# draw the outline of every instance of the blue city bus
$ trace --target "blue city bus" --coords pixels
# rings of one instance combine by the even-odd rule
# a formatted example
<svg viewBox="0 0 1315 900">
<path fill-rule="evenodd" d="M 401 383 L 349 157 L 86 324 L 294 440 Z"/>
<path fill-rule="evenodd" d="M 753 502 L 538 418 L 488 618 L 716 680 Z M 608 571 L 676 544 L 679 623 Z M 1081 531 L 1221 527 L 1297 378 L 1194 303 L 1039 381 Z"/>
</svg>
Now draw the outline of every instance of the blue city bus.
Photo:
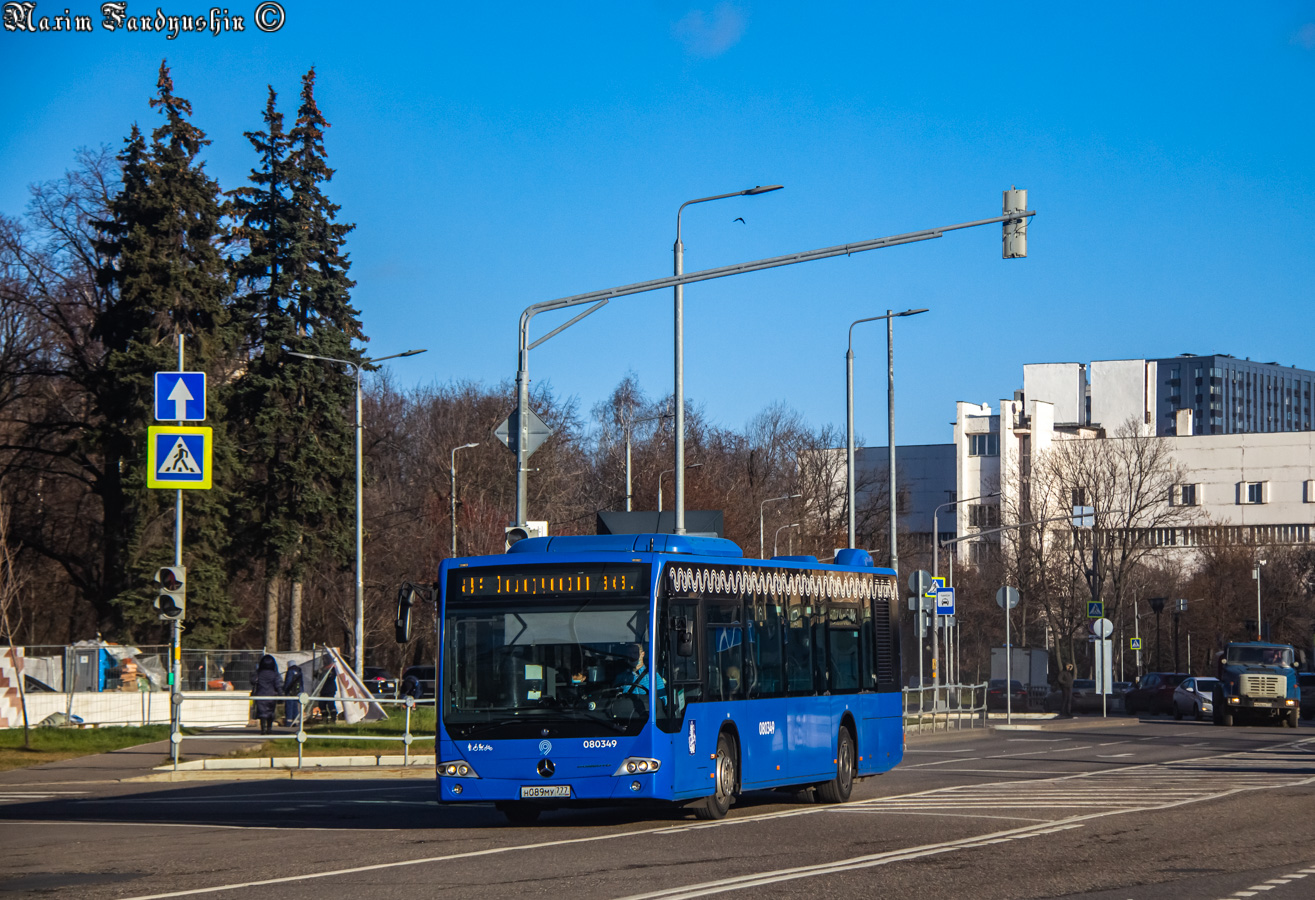
<svg viewBox="0 0 1315 900">
<path fill-rule="evenodd" d="M 514 544 L 507 554 L 444 560 L 436 584 L 440 627 L 437 681 L 437 791 L 439 803 L 492 802 L 515 824 L 532 823 L 544 808 L 660 802 L 688 807 L 701 819 L 723 818 L 740 791 L 811 788 L 819 802 L 846 802 L 855 780 L 888 771 L 903 757 L 897 589 L 894 571 L 875 567 L 865 550 L 843 550 L 832 565 L 807 555 L 748 560 L 730 540 L 696 536 L 645 534 L 530 538 Z"/>
</svg>

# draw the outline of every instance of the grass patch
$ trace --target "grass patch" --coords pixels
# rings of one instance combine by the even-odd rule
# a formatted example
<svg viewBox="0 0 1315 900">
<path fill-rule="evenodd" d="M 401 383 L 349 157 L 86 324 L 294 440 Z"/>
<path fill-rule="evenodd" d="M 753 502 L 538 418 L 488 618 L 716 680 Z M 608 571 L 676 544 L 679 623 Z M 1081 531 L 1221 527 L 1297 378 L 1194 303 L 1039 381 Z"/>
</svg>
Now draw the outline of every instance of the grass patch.
<svg viewBox="0 0 1315 900">
<path fill-rule="evenodd" d="M 24 748 L 24 737 L 22 728 L 0 730 L 0 771 L 4 771 L 100 753 L 167 739 L 169 735 L 169 725 L 151 725 L 147 726 L 110 726 L 99 728 L 32 728 L 31 733 L 31 749 Z"/>
<path fill-rule="evenodd" d="M 407 728 L 404 711 L 389 706 L 389 719 L 373 722 L 361 722 L 351 726 L 341 719 L 335 724 L 310 724 L 305 729 L 308 739 L 303 746 L 303 755 L 311 756 L 402 755 L 405 747 L 401 741 L 369 740 L 374 735 L 402 736 Z M 228 754 L 228 758 L 276 758 L 297 756 L 297 742 L 293 736 L 264 741 L 260 746 L 238 750 Z M 433 707 L 412 710 L 410 725 L 412 735 L 434 735 L 436 724 L 436 715 Z M 432 754 L 434 750 L 432 738 L 416 738 L 410 746 L 410 754 Z M 315 739 L 315 735 L 351 736 L 320 740 Z"/>
</svg>

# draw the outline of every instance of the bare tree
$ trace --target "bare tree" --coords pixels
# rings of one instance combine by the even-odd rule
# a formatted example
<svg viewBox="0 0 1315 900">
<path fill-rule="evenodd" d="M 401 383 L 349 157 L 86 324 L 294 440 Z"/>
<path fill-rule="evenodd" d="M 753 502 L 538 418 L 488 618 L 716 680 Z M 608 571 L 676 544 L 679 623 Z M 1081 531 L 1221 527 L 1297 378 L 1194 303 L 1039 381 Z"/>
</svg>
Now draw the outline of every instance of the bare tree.
<svg viewBox="0 0 1315 900">
<path fill-rule="evenodd" d="M 1033 460 L 1028 505 L 1019 510 L 1040 518 L 1067 514 L 1071 506 L 1089 506 L 1096 510 L 1095 528 L 1053 526 L 1033 536 L 1026 552 L 1020 555 L 1022 573 L 1028 564 L 1034 567 L 1036 591 L 1045 604 L 1047 620 L 1068 643 L 1070 657 L 1075 656 L 1073 642 L 1087 622 L 1086 602 L 1099 595 L 1106 617 L 1113 618 L 1137 598 L 1131 589 L 1140 570 L 1149 565 L 1176 539 L 1177 530 L 1196 519 L 1195 508 L 1171 504 L 1172 488 L 1184 480 L 1184 468 L 1172 457 L 1169 440 L 1144 434 L 1135 420 L 1129 420 L 1110 437 L 1076 437 L 1058 440 Z"/>
<path fill-rule="evenodd" d="M 22 587 L 22 577 L 16 568 L 8 539 L 8 508 L 4 496 L 0 492 L 0 637 L 8 647 L 14 664 L 17 677 L 17 688 L 22 712 L 24 733 L 24 748 L 30 750 L 30 726 L 26 704 L 24 667 L 20 661 L 11 615 Z"/>
</svg>

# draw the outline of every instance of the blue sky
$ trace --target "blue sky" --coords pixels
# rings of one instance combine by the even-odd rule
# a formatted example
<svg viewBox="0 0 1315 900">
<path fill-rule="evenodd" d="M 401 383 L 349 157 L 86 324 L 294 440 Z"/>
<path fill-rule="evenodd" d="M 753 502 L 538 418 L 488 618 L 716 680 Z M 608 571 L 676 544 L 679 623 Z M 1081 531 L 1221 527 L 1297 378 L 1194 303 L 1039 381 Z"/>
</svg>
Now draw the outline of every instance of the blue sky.
<svg viewBox="0 0 1315 900">
<path fill-rule="evenodd" d="M 0 31 L 0 213 L 21 213 L 29 184 L 59 176 L 80 146 L 120 145 L 132 122 L 155 127 L 148 103 L 162 56 L 211 141 L 206 166 L 226 190 L 241 186 L 255 159 L 242 131 L 256 129 L 270 83 L 293 118 L 301 73 L 316 65 L 336 202 L 356 229 L 350 239 L 356 295 L 374 356 L 425 346 L 429 353 L 393 364 L 400 385 L 513 377 L 518 314 L 531 303 L 670 274 L 676 209 L 691 198 L 779 182 L 785 191 L 689 207 L 682 219 L 687 271 L 998 215 L 1003 188 L 1029 189 L 1029 259 L 1002 261 L 998 225 L 954 233 L 933 241 L 689 286 L 686 290 L 686 394 L 718 424 L 738 428 L 775 401 L 843 428 L 845 338 L 850 321 L 889 310 L 928 306 L 932 312 L 896 324 L 898 442 L 948 442 L 955 400 L 994 403 L 1021 386 L 1023 363 L 1223 353 L 1315 369 L 1315 156 L 1315 3 L 1060 5 L 688 2 L 642 2 L 467 4 L 285 3 L 286 25 L 267 35 L 251 25 L 255 1 L 228 5 L 248 31 L 217 34 L 40 34 Z M 632 370 L 652 397 L 672 390 L 671 291 L 621 299 L 533 351 L 530 374 L 589 409 Z M 874 322 L 855 330 L 858 434 L 869 443 L 885 444 L 885 329 Z M 128 1 L 128 14 L 205 14 L 196 0 Z M 36 15 L 98 15 L 98 1 L 37 2 Z M 532 339 L 568 318 L 558 313 L 536 319 Z"/>
</svg>

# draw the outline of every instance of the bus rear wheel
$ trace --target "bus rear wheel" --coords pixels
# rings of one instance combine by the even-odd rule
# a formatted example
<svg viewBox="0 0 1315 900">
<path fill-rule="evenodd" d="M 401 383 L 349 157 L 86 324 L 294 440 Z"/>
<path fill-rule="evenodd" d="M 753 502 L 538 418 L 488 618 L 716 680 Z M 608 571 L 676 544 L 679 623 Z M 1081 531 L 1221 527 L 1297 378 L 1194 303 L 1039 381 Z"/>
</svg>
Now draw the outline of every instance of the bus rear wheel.
<svg viewBox="0 0 1315 900">
<path fill-rule="evenodd" d="M 714 785 L 714 793 L 694 806 L 694 811 L 697 818 L 707 820 L 717 820 L 725 817 L 733 801 L 738 786 L 737 757 L 735 742 L 728 733 L 723 732 L 719 735 L 713 775 Z"/>
<path fill-rule="evenodd" d="M 835 778 L 816 787 L 818 801 L 825 803 L 843 803 L 848 801 L 851 795 L 855 776 L 855 764 L 856 756 L 853 738 L 847 728 L 841 728 L 838 738 L 837 753 L 837 773 Z"/>
</svg>

